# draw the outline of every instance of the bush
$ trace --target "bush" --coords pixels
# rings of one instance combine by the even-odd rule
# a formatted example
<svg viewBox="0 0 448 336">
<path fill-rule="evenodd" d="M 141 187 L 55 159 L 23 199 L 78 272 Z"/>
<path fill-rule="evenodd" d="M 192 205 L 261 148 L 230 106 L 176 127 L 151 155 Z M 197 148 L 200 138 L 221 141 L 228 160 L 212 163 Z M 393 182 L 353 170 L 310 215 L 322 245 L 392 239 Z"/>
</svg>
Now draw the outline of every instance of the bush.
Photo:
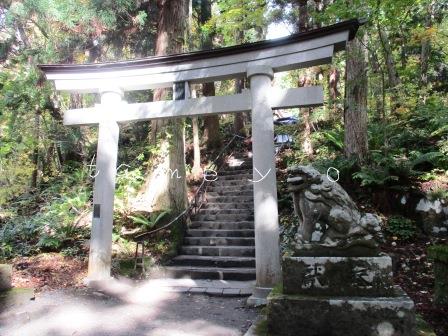
<svg viewBox="0 0 448 336">
<path fill-rule="evenodd" d="M 434 288 L 435 298 L 435 303 L 439 305 L 448 305 L 448 245 L 433 245 L 428 250 L 428 257 L 434 260 L 434 266 L 435 284 Z"/>
<path fill-rule="evenodd" d="M 448 264 L 448 245 L 434 245 L 428 248 L 428 257 L 436 261 L 440 261 L 444 263 Z"/>
<path fill-rule="evenodd" d="M 417 228 L 414 221 L 410 219 L 406 218 L 402 216 L 391 216 L 388 220 L 386 230 L 389 234 L 397 239 L 403 240 L 407 240 L 413 238 L 417 232 Z"/>
</svg>

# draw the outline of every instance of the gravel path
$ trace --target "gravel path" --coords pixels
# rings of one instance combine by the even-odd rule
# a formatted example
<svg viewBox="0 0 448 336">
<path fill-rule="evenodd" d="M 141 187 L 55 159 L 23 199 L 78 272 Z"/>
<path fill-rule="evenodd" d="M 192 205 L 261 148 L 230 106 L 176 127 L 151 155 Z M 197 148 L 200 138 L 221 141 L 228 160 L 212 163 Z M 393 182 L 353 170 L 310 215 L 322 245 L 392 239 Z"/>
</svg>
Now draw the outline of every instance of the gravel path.
<svg viewBox="0 0 448 336">
<path fill-rule="evenodd" d="M 68 289 L 41 293 L 35 300 L 9 310 L 0 314 L 0 336 L 122 336 L 126 335 L 139 336 L 194 336 L 198 335 L 211 336 L 243 335 L 257 315 L 258 310 L 245 307 L 245 298 L 237 297 L 233 298 L 215 297 L 204 295 L 195 295 L 183 293 L 141 290 L 135 290 L 124 296 L 112 297 L 87 289 Z"/>
</svg>

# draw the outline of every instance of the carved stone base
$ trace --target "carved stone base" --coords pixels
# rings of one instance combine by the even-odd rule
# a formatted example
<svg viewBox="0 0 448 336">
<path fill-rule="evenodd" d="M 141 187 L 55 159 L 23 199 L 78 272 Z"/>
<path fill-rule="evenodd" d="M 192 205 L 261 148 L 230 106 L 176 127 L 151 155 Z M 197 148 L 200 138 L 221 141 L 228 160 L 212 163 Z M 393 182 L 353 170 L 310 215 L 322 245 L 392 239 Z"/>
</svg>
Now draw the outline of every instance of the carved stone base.
<svg viewBox="0 0 448 336">
<path fill-rule="evenodd" d="M 370 297 L 381 296 L 388 296 L 393 294 L 392 270 L 392 262 L 389 256 L 384 255 L 375 257 L 285 257 L 283 260 L 283 291 L 287 294 L 299 294 L 324 296 L 366 296 Z"/>
<path fill-rule="evenodd" d="M 272 294 L 268 297 L 268 335 L 279 336 L 361 336 L 415 336 L 415 324 L 414 305 L 412 300 L 400 290 L 396 289 L 396 294 L 392 297 L 377 297 L 373 298 L 359 297 L 337 297 L 329 298 L 298 295 Z"/>
</svg>

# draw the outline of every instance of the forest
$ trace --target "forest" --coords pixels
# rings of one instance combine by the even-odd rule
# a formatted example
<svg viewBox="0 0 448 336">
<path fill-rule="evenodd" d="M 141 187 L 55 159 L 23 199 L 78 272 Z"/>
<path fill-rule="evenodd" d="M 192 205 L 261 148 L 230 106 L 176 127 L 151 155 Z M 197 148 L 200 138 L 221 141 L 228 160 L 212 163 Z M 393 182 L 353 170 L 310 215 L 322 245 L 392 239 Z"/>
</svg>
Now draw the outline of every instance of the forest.
<svg viewBox="0 0 448 336">
<path fill-rule="evenodd" d="M 275 126 L 275 134 L 290 134 L 295 141 L 281 148 L 276 155 L 282 247 L 285 252 L 298 227 L 286 184 L 287 166 L 311 164 L 324 174 L 332 166 L 334 176 L 361 208 L 378 214 L 384 221 L 385 242 L 382 249 L 397 258 L 395 281 L 403 287 L 416 303 L 417 310 L 439 335 L 448 335 L 448 307 L 433 306 L 434 276 L 427 248 L 432 244 L 446 245 L 448 232 L 448 1 L 422 0 L 155 0 L 71 0 L 3 0 L 0 6 L 0 261 L 11 262 L 24 278 L 34 279 L 36 287 L 43 286 L 39 265 L 64 263 L 78 273 L 85 272 L 91 221 L 95 159 L 98 129 L 90 126 L 68 127 L 63 125 L 64 110 L 89 107 L 99 102 L 99 95 L 58 93 L 39 68 L 39 64 L 78 64 L 117 61 L 219 48 L 265 40 L 278 33 L 285 35 L 303 32 L 355 18 L 363 22 L 354 40 L 327 65 L 286 72 L 275 78 L 275 85 L 286 88 L 319 85 L 324 86 L 325 102 L 322 107 L 294 109 L 291 115 L 297 118 L 297 124 Z M 202 179 L 202 172 L 235 134 L 246 139 L 235 146 L 250 147 L 251 115 L 241 114 L 128 123 L 120 131 L 114 213 L 113 260 L 132 259 L 135 249 L 134 236 L 165 224 L 184 210 Z M 155 234 L 147 244 L 150 263 L 161 263 L 175 255 L 182 237 L 182 228 L 175 228 Z M 199 97 L 240 93 L 249 86 L 244 78 L 194 85 L 194 92 Z M 128 92 L 125 97 L 128 102 L 141 102 L 173 99 L 170 88 Z M 157 182 L 153 172 L 165 164 L 187 178 L 185 184 L 174 185 L 173 179 Z M 72 275 L 54 278 L 54 287 L 73 285 Z M 112 271 L 134 276 L 132 266 L 124 269 L 116 262 Z M 289 112 L 280 111 L 276 117 L 287 116 Z M 448 260 L 447 248 L 440 253 Z"/>
</svg>

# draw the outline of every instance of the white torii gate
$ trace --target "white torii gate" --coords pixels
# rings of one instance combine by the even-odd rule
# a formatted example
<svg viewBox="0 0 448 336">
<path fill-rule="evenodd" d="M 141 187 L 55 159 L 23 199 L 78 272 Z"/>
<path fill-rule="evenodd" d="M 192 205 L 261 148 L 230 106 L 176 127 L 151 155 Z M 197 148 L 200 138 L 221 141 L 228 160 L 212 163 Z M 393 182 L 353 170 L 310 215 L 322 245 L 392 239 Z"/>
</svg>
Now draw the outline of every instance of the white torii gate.
<svg viewBox="0 0 448 336">
<path fill-rule="evenodd" d="M 223 113 L 252 112 L 253 167 L 264 173 L 271 171 L 262 181 L 254 184 L 256 277 L 255 298 L 264 296 L 281 278 L 279 242 L 279 231 L 274 151 L 273 109 L 319 106 L 323 104 L 323 89 L 319 86 L 281 90 L 272 88 L 273 73 L 329 63 L 335 52 L 344 49 L 347 41 L 353 39 L 361 23 L 355 19 L 278 39 L 225 48 L 175 55 L 119 62 L 76 65 L 40 65 L 48 80 L 53 80 L 57 90 L 81 93 L 100 93 L 101 103 L 90 108 L 67 110 L 64 115 L 64 125 L 99 125 L 97 152 L 97 173 L 94 186 L 94 203 L 88 274 L 88 280 L 110 279 L 113 210 L 119 131 L 119 123 L 164 118 L 199 116 Z M 189 84 L 203 83 L 245 76 L 250 80 L 250 89 L 241 94 L 187 99 Z M 173 87 L 175 100 L 132 104 L 128 104 L 122 99 L 125 91 L 160 88 Z M 258 179 L 258 173 L 253 178 Z"/>
</svg>

